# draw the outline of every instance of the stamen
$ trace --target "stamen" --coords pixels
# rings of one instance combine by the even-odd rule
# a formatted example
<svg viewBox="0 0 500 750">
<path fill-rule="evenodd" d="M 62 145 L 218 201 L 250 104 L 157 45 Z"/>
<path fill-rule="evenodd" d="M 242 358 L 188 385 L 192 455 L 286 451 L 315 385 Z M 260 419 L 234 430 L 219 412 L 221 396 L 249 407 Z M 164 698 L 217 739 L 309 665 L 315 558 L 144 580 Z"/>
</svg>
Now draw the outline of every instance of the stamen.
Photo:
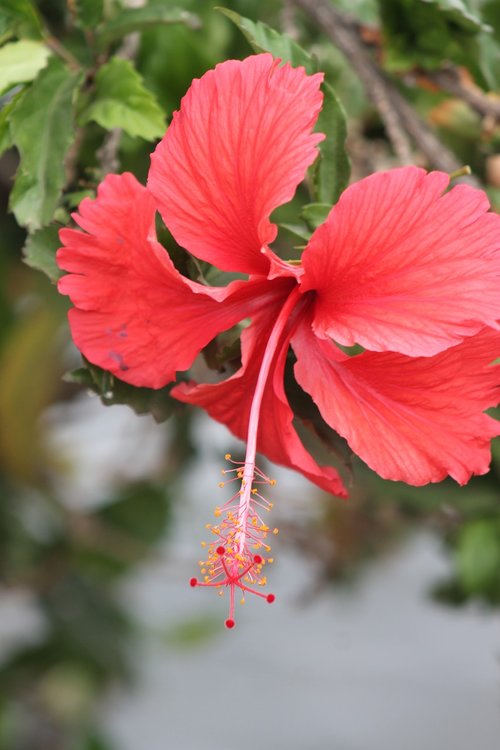
<svg viewBox="0 0 500 750">
<path fill-rule="evenodd" d="M 232 629 L 235 625 L 234 613 L 235 603 L 235 592 L 237 588 L 241 590 L 243 603 L 245 591 L 264 599 L 268 603 L 273 603 L 275 598 L 274 594 L 266 594 L 252 587 L 266 585 L 267 579 L 262 574 L 262 570 L 270 558 L 264 559 L 261 554 L 255 553 L 253 549 L 263 549 L 269 552 L 271 547 L 265 541 L 271 530 L 254 508 L 257 504 L 268 511 L 271 504 L 265 501 L 265 505 L 255 499 L 262 496 L 252 490 L 253 477 L 249 477 L 243 490 L 248 509 L 246 515 L 235 510 L 240 506 L 232 504 L 234 496 L 225 505 L 216 507 L 216 515 L 221 519 L 217 526 L 206 524 L 207 529 L 218 538 L 208 543 L 201 543 L 207 550 L 207 560 L 200 561 L 201 573 L 207 573 L 201 581 L 196 578 L 190 578 L 191 587 L 211 587 L 217 589 L 221 596 L 225 588 L 230 587 L 229 615 L 225 622 L 227 628 Z M 255 468 L 255 473 L 259 478 L 260 483 L 275 484 L 274 480 L 269 479 L 261 470 Z"/>
<path fill-rule="evenodd" d="M 292 311 L 302 296 L 299 287 L 295 286 L 282 308 L 269 337 L 261 364 L 250 411 L 248 425 L 247 448 L 244 462 L 235 461 L 228 452 L 225 457 L 232 467 L 222 471 L 222 475 L 230 477 L 219 484 L 219 488 L 236 481 L 240 481 L 240 488 L 224 505 L 216 507 L 215 514 L 219 521 L 217 525 L 207 524 L 207 528 L 215 538 L 208 544 L 206 561 L 202 561 L 203 570 L 209 570 L 202 581 L 192 577 L 189 582 L 192 587 L 214 587 L 221 596 L 229 586 L 229 612 L 225 624 L 228 629 L 234 628 L 235 591 L 238 587 L 243 595 L 247 592 L 263 599 L 268 603 L 275 602 L 275 596 L 257 590 L 254 586 L 266 586 L 267 580 L 262 571 L 266 561 L 261 554 L 255 554 L 253 550 L 262 550 L 267 554 L 272 550 L 266 541 L 268 533 L 277 534 L 278 530 L 274 528 L 271 533 L 270 527 L 263 522 L 258 510 L 269 512 L 274 505 L 263 496 L 260 488 L 264 485 L 275 486 L 276 482 L 255 465 L 260 411 L 266 385 L 276 353 Z M 274 558 L 268 557 L 267 562 L 272 563 Z"/>
</svg>

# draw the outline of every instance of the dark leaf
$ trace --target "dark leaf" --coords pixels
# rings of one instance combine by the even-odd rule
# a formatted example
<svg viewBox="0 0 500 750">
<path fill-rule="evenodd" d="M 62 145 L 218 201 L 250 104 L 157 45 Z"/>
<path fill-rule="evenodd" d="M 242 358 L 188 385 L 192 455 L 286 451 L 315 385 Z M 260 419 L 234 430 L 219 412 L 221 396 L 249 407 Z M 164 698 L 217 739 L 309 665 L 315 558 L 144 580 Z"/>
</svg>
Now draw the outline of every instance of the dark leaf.
<svg viewBox="0 0 500 750">
<path fill-rule="evenodd" d="M 54 226 L 49 226 L 38 230 L 31 235 L 28 235 L 26 242 L 23 249 L 24 260 L 27 265 L 43 272 L 55 283 L 60 277 L 62 273 L 55 261 L 55 253 L 60 244 L 58 236 L 58 228 Z"/>
<path fill-rule="evenodd" d="M 19 223 L 32 231 L 48 224 L 52 219 L 66 180 L 64 160 L 75 135 L 72 113 L 75 93 L 81 79 L 80 73 L 71 73 L 59 60 L 53 58 L 37 78 L 14 109 L 10 119 L 11 136 L 20 153 L 20 164 L 10 199 L 10 207 Z"/>
<path fill-rule="evenodd" d="M 196 15 L 180 8 L 173 7 L 161 0 L 153 1 L 139 8 L 125 8 L 116 16 L 104 24 L 99 30 L 97 36 L 98 43 L 105 45 L 130 33 L 156 27 L 163 24 L 173 24 L 182 23 L 194 29 L 200 28 L 200 20 Z"/>
<path fill-rule="evenodd" d="M 161 423 L 170 417 L 178 403 L 170 397 L 171 385 L 167 386 L 158 390 L 132 386 L 116 378 L 110 373 L 87 362 L 86 366 L 65 374 L 65 381 L 76 383 L 88 388 L 99 395 L 104 405 L 109 406 L 117 404 L 123 404 L 131 407 L 139 415 L 151 413 L 156 422 Z"/>
</svg>

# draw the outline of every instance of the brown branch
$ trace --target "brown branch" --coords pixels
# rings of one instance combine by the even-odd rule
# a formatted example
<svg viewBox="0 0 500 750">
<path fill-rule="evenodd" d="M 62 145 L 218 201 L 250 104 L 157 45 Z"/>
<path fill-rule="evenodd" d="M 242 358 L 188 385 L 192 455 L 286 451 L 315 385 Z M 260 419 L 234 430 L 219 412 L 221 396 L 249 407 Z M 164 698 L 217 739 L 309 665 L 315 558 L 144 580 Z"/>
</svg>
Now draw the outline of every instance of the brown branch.
<svg viewBox="0 0 500 750">
<path fill-rule="evenodd" d="M 405 99 L 395 84 L 385 73 L 367 49 L 359 35 L 359 30 L 350 17 L 326 0 L 291 0 L 296 6 L 301 8 L 330 39 L 337 48 L 344 54 L 364 85 L 367 94 L 377 108 L 386 128 L 387 134 L 400 160 L 404 165 L 412 161 L 410 139 L 412 139 L 431 165 L 445 172 L 454 172 L 462 166 L 453 153 L 445 146 Z M 478 184 L 476 179 L 469 177 L 464 179 L 473 184 Z"/>
<path fill-rule="evenodd" d="M 464 101 L 472 109 L 483 117 L 491 118 L 496 121 L 500 121 L 500 100 L 497 96 L 491 98 L 483 93 L 481 89 L 471 80 L 467 80 L 459 68 L 450 66 L 436 72 L 426 72 L 422 74 L 418 74 L 417 79 L 423 78 L 438 87 L 442 90 Z"/>
</svg>

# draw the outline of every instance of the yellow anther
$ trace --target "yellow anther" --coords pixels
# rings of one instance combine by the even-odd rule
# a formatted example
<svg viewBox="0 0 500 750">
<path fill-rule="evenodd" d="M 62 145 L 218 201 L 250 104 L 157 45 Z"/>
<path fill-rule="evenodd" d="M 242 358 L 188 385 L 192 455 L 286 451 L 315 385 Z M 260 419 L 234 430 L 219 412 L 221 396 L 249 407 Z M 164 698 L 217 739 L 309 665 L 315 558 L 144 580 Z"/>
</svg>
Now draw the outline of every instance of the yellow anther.
<svg viewBox="0 0 500 750">
<path fill-rule="evenodd" d="M 219 482 L 218 485 L 219 488 L 224 488 L 225 484 L 224 482 Z"/>
<path fill-rule="evenodd" d="M 243 605 L 245 604 L 245 600 L 243 596 L 240 600 L 240 604 Z"/>
<path fill-rule="evenodd" d="M 203 574 L 206 574 L 207 571 L 206 568 L 202 568 L 200 572 Z"/>
<path fill-rule="evenodd" d="M 274 534 L 272 535 L 278 535 L 279 531 L 279 529 L 278 528 L 274 528 L 272 533 Z"/>
<path fill-rule="evenodd" d="M 263 523 L 260 527 L 260 531 L 264 532 L 268 532 L 269 531 L 269 527 L 264 524 Z"/>
<path fill-rule="evenodd" d="M 204 575 L 204 580 L 205 582 L 209 582 L 210 580 L 210 578 L 207 574 L 205 577 Z"/>
<path fill-rule="evenodd" d="M 231 459 L 231 455 L 230 453 L 226 453 L 224 458 L 226 459 L 224 460 L 229 460 Z"/>
<path fill-rule="evenodd" d="M 201 541 L 203 542 L 200 542 L 200 544 L 202 548 L 206 548 L 207 544 L 205 541 Z"/>
<path fill-rule="evenodd" d="M 257 542 L 257 543 L 253 545 L 253 549 L 260 549 L 262 546 L 263 545 L 259 542 Z"/>
<path fill-rule="evenodd" d="M 272 564 L 274 562 L 274 558 L 268 558 L 267 561 L 267 563 Z"/>
<path fill-rule="evenodd" d="M 224 591 L 222 589 L 220 590 L 219 590 L 218 594 L 219 596 L 223 596 L 224 595 Z"/>
<path fill-rule="evenodd" d="M 268 509 L 272 509 L 274 506 L 274 504 L 272 503 L 268 503 Z"/>
<path fill-rule="evenodd" d="M 267 584 L 267 578 L 265 577 L 261 577 L 258 583 L 258 585 L 263 586 Z"/>
<path fill-rule="evenodd" d="M 256 495 L 258 492 L 257 488 L 253 488 L 251 491 L 252 494 Z"/>
<path fill-rule="evenodd" d="M 205 528 L 210 529 L 212 528 L 212 525 L 208 523 L 206 525 L 205 523 Z"/>
<path fill-rule="evenodd" d="M 269 545 L 263 544 L 263 546 L 266 551 L 266 552 L 270 552 L 271 551 L 271 547 Z"/>
<path fill-rule="evenodd" d="M 269 482 L 270 486 L 276 486 L 277 482 L 278 481 L 274 479 L 270 479 Z"/>
</svg>

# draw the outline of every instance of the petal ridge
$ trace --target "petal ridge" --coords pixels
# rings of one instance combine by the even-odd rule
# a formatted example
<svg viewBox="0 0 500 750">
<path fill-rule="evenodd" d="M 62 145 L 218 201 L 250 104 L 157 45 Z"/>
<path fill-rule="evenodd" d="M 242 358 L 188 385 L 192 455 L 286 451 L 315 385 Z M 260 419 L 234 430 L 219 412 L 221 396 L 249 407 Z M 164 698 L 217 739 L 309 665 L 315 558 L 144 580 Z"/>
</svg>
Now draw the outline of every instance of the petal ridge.
<svg viewBox="0 0 500 750">
<path fill-rule="evenodd" d="M 277 229 L 269 220 L 272 210 L 292 198 L 307 169 L 316 157 L 322 134 L 311 132 L 321 107 L 322 95 L 319 89 L 323 74 L 307 76 L 303 68 L 292 68 L 288 63 L 282 66 L 268 53 L 249 57 L 242 61 L 230 60 L 220 64 L 193 82 L 163 139 L 152 156 L 148 186 L 157 199 L 159 210 L 166 224 L 179 244 L 198 257 L 224 270 L 266 275 L 269 269 L 269 259 L 260 250 L 275 239 Z"/>
<path fill-rule="evenodd" d="M 485 474 L 489 469 L 491 439 L 500 434 L 500 423 L 483 413 L 485 409 L 497 404 L 500 399 L 500 375 L 498 367 L 490 364 L 498 353 L 500 345 L 500 334 L 488 328 L 434 357 L 413 358 L 390 352 L 368 352 L 349 358 L 328 341 L 316 338 L 308 324 L 303 323 L 292 339 L 292 346 L 297 356 L 295 371 L 297 381 L 312 397 L 326 422 L 347 440 L 352 450 L 383 478 L 418 485 L 442 481 L 448 474 L 460 484 L 465 484 L 473 474 Z"/>
<path fill-rule="evenodd" d="M 100 186 L 96 200 L 85 199 L 74 218 L 83 230 L 61 229 L 60 236 L 63 246 L 57 253 L 58 265 L 70 273 L 59 280 L 60 293 L 69 295 L 75 307 L 69 313 L 70 328 L 76 345 L 89 361 L 111 372 L 120 379 L 133 385 L 160 388 L 174 379 L 176 371 L 187 369 L 203 347 L 218 333 L 229 328 L 265 302 L 269 284 L 264 278 L 233 282 L 226 288 L 207 287 L 185 278 L 177 271 L 164 248 L 156 241 L 154 228 L 155 202 L 149 191 L 130 174 L 109 175 Z"/>
<path fill-rule="evenodd" d="M 498 291 L 500 272 L 500 216 L 488 211 L 489 203 L 484 193 L 466 185 L 459 185 L 444 193 L 450 177 L 442 172 L 428 172 L 415 167 L 405 167 L 371 175 L 347 189 L 322 226 L 317 229 L 303 255 L 304 274 L 300 279 L 304 290 L 315 290 L 317 299 L 313 326 L 317 335 L 323 338 L 331 337 L 347 347 L 357 343 L 372 351 L 395 351 L 411 356 L 431 356 L 478 332 L 486 325 L 497 329 L 500 316 L 500 295 Z"/>
</svg>

